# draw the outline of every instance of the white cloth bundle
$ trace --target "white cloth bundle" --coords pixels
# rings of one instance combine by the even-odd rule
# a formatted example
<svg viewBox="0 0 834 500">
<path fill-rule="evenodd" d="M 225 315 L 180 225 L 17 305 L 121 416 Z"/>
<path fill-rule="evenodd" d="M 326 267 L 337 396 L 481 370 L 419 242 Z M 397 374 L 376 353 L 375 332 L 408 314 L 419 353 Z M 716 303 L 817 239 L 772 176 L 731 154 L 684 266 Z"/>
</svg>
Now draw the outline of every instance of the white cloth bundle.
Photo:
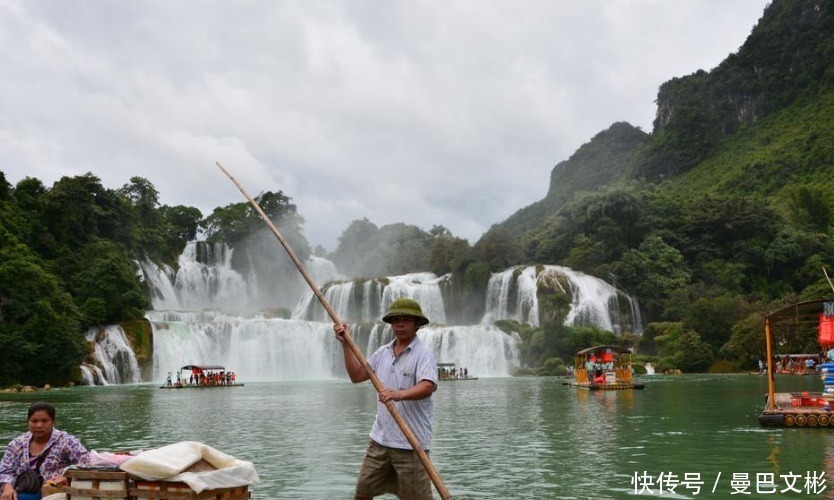
<svg viewBox="0 0 834 500">
<path fill-rule="evenodd" d="M 230 488 L 254 484 L 258 482 L 259 478 L 252 462 L 239 460 L 202 443 L 191 441 L 185 441 L 158 448 L 145 451 L 121 464 L 120 469 L 133 475 L 149 481 L 185 482 L 194 492 L 199 493 L 206 489 Z M 215 470 L 188 472 L 187 469 L 202 459 L 209 463 Z"/>
</svg>

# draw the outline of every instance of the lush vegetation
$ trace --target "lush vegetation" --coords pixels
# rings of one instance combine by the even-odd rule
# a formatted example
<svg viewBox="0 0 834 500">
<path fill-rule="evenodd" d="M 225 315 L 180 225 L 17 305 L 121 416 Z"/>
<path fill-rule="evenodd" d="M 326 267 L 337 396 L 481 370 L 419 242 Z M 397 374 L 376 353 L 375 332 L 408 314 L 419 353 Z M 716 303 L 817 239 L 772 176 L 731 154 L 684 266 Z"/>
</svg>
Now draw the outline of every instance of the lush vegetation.
<svg viewBox="0 0 834 500">
<path fill-rule="evenodd" d="M 242 244 L 259 221 L 245 203 L 216 209 L 206 220 L 197 208 L 182 206 L 160 206 L 158 193 L 150 181 L 136 176 L 120 189 L 106 189 L 92 173 L 74 177 L 64 177 L 48 188 L 37 179 L 25 178 L 12 187 L 0 171 L 0 346 L 5 347 L 5 362 L 0 365 L 0 385 L 27 384 L 62 384 L 77 378 L 76 368 L 90 355 L 83 333 L 90 328 L 102 325 L 144 320 L 144 313 L 150 306 L 148 289 L 137 274 L 135 261 L 143 258 L 174 265 L 186 244 L 204 230 L 209 238 L 223 238 L 234 244 Z M 299 221 L 294 207 L 283 193 L 266 192 L 257 199 L 275 221 Z M 129 330 L 140 333 L 143 328 L 133 325 Z M 135 333 L 134 339 L 147 339 L 147 335 Z"/>
<path fill-rule="evenodd" d="M 639 342 L 638 350 L 652 355 L 661 367 L 701 371 L 718 366 L 751 369 L 764 354 L 762 327 L 764 313 L 787 302 L 833 295 L 823 275 L 823 266 L 834 265 L 834 104 L 834 15 L 829 4 L 801 0 L 773 1 L 743 47 L 710 72 L 702 71 L 664 83 L 658 93 L 658 113 L 651 136 L 642 141 L 637 129 L 626 135 L 621 124 L 591 140 L 572 158 L 554 168 L 549 197 L 520 211 L 493 229 L 514 231 L 525 251 L 519 262 L 557 262 L 609 279 L 638 298 L 651 324 Z M 583 186 L 569 198 L 553 195 L 554 185 L 578 186 L 575 179 L 594 168 L 581 158 L 597 157 L 614 181 L 600 182 L 596 190 Z M 791 348 L 818 351 L 813 336 L 807 336 Z M 617 164 L 610 153 L 615 145 L 621 161 Z M 627 165 L 614 172 L 611 165 Z"/>
<path fill-rule="evenodd" d="M 622 121 L 601 132 L 553 169 L 547 196 L 497 224 L 472 245 L 439 224 L 427 231 L 404 223 L 379 227 L 367 219 L 354 221 L 344 231 L 334 252 L 310 249 L 303 233 L 303 219 L 285 193 L 264 192 L 256 199 L 302 260 L 314 252 L 332 259 L 344 274 L 368 277 L 426 271 L 452 275 L 451 306 L 477 320 L 483 291 L 491 273 L 518 264 L 559 263 L 609 280 L 638 299 L 648 325 L 642 337 L 614 338 L 610 332 L 562 326 L 564 305 L 552 297 L 540 297 L 549 312 L 541 328 L 503 324 L 521 333 L 526 364 L 536 373 L 558 373 L 576 350 L 594 343 L 633 344 L 660 367 L 696 371 L 726 367 L 750 369 L 764 353 L 761 325 L 764 312 L 791 301 L 832 295 L 821 269 L 834 263 L 834 20 L 830 4 L 805 0 L 775 0 L 741 49 L 714 69 L 671 80 L 659 87 L 657 120 L 650 135 Z M 223 241 L 238 249 L 274 255 L 274 241 L 248 202 L 219 207 L 206 217 L 191 206 L 160 206 L 158 193 L 150 181 L 136 176 L 120 189 L 106 189 L 94 174 L 63 178 L 49 188 L 31 177 L 11 186 L 0 171 L 0 346 L 7 348 L 5 361 L 0 367 L 0 384 L 66 382 L 88 354 L 83 332 L 95 325 L 140 320 L 150 302 L 133 262 L 145 258 L 173 265 L 186 243 L 201 233 L 210 241 Z M 815 349 L 813 335 L 796 339 L 792 349 Z M 244 259 L 238 266 L 271 264 L 267 259 Z M 295 273 L 285 266 L 268 272 Z"/>
<path fill-rule="evenodd" d="M 38 179 L 26 178 L 12 188 L 0 171 L 0 345 L 5 346 L 6 360 L 0 367 L 0 384 L 6 385 L 21 382 L 37 384 L 67 382 L 88 353 L 83 331 L 92 326 L 142 318 L 149 305 L 148 294 L 137 277 L 134 260 L 139 254 L 162 260 L 177 255 L 187 240 L 195 237 L 199 212 L 185 207 L 158 207 L 158 192 L 147 180 L 136 177 L 119 190 L 105 189 L 95 175 L 64 177 L 48 189 Z"/>
</svg>

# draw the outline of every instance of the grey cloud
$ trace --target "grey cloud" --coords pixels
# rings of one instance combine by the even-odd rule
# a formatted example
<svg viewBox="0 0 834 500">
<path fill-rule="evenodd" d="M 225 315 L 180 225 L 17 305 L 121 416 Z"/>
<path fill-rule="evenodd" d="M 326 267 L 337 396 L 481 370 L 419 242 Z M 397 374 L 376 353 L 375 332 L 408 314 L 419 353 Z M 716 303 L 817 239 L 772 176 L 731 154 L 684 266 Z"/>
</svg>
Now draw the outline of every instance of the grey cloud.
<svg viewBox="0 0 834 500">
<path fill-rule="evenodd" d="M 29 174 L 50 184 L 62 176 L 94 172 L 109 187 L 119 187 L 137 174 L 150 180 L 160 192 L 162 203 L 192 205 L 205 212 L 243 199 L 213 164 L 220 160 L 253 192 L 282 190 L 294 200 L 307 221 L 307 239 L 330 249 L 351 220 L 366 217 L 379 225 L 400 221 L 427 229 L 438 223 L 473 242 L 492 225 L 545 195 L 551 167 L 615 121 L 628 121 L 650 132 L 657 86 L 669 78 L 712 67 L 741 45 L 763 10 L 766 1 L 709 0 L 593 2 L 503 1 L 352 2 L 348 1 L 227 2 L 0 0 L 0 107 L 0 167 L 12 183 Z"/>
</svg>

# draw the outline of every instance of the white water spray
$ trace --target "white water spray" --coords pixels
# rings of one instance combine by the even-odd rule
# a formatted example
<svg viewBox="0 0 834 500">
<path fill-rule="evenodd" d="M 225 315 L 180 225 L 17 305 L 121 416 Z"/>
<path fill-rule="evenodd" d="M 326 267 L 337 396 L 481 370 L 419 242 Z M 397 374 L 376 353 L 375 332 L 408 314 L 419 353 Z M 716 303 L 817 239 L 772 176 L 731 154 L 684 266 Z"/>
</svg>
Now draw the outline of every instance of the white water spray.
<svg viewBox="0 0 834 500">
<path fill-rule="evenodd" d="M 144 261 L 140 267 L 151 290 L 154 309 L 146 314 L 152 328 L 153 342 L 152 380 L 160 382 L 187 363 L 221 365 L 238 374 L 237 382 L 345 378 L 341 347 L 334 339 L 330 319 L 311 291 L 306 290 L 297 302 L 290 320 L 252 310 L 250 290 L 266 277 L 242 276 L 232 268 L 232 252 L 224 245 L 211 246 L 199 260 L 197 244 L 189 244 L 180 258 L 178 272 Z M 591 324 L 618 332 L 624 328 L 617 301 L 628 297 L 602 281 L 559 266 L 517 267 L 493 275 L 485 301 L 486 313 L 481 324 L 466 326 L 446 326 L 447 316 L 442 290 L 450 276 L 419 273 L 364 280 L 338 282 L 339 274 L 328 260 L 315 257 L 307 263 L 325 285 L 322 289 L 329 303 L 343 321 L 354 324 L 354 337 L 369 356 L 377 347 L 391 340 L 390 328 L 379 320 L 393 301 L 403 296 L 418 300 L 431 323 L 418 334 L 434 351 L 438 362 L 453 362 L 479 377 L 507 377 L 520 365 L 519 340 L 517 334 L 508 334 L 491 325 L 495 320 L 508 318 L 539 326 L 538 288 L 542 279 L 555 280 L 559 287 L 564 283 L 572 300 L 568 321 L 572 324 Z M 139 381 L 139 368 L 124 335 L 109 330 L 96 341 L 96 366 L 81 368 L 86 383 L 133 383 Z M 639 315 L 632 314 L 633 325 L 625 326 L 639 332 Z"/>
<path fill-rule="evenodd" d="M 517 266 L 492 275 L 489 281 L 486 302 L 486 311 L 481 323 L 489 324 L 502 319 L 510 319 L 536 326 L 540 326 L 538 295 L 539 283 L 547 278 L 549 284 L 554 285 L 571 298 L 571 305 L 565 320 L 565 326 L 583 325 L 594 326 L 620 334 L 627 331 L 639 334 L 642 330 L 639 308 L 635 301 L 630 297 L 599 278 L 584 274 L 562 266 L 549 265 L 545 266 Z M 620 300 L 628 301 L 629 314 L 624 316 L 620 310 Z M 563 280 L 568 284 L 566 289 L 562 284 Z M 515 301 L 510 300 L 515 294 Z"/>
<path fill-rule="evenodd" d="M 116 324 L 104 328 L 103 333 L 96 328 L 89 329 L 85 336 L 88 342 L 94 342 L 94 351 L 93 356 L 95 364 L 91 366 L 82 366 L 82 373 L 89 373 L 89 380 L 85 374 L 85 381 L 90 380 L 94 385 L 98 379 L 103 385 L 114 384 L 139 383 L 141 374 L 139 366 L 130 344 L 122 328 Z"/>
</svg>

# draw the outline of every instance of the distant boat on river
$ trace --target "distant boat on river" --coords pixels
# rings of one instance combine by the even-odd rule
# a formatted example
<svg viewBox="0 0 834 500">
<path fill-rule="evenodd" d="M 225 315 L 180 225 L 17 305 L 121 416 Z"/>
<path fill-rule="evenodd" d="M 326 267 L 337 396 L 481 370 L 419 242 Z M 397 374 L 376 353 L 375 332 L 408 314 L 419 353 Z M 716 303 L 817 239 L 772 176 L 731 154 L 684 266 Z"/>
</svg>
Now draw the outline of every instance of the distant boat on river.
<svg viewBox="0 0 834 500">
<path fill-rule="evenodd" d="M 442 381 L 463 380 L 478 380 L 478 377 L 470 376 L 467 368 L 458 368 L 455 363 L 437 363 L 438 371 L 438 379 Z"/>
<path fill-rule="evenodd" d="M 177 373 L 176 380 L 173 380 L 171 371 L 169 372 L 165 384 L 159 387 L 162 389 L 187 389 L 210 388 L 233 387 L 241 387 L 245 384 L 236 382 L 236 373 L 227 371 L 224 366 L 218 365 L 196 365 L 190 364 L 182 367 Z M 189 372 L 187 375 L 182 372 Z"/>
<path fill-rule="evenodd" d="M 578 351 L 574 360 L 574 378 L 567 384 L 578 389 L 597 390 L 616 390 L 643 389 L 645 385 L 633 382 L 632 352 L 625 347 L 614 345 L 600 345 Z"/>
</svg>

